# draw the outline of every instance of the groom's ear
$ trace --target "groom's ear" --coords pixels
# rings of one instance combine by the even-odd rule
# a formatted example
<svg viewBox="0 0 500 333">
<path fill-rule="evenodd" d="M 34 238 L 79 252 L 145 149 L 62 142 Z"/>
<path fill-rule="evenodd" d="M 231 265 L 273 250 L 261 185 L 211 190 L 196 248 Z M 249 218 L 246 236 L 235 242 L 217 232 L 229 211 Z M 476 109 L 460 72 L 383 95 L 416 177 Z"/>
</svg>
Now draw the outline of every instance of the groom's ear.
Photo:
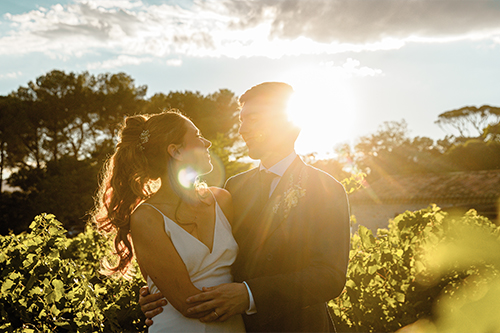
<svg viewBox="0 0 500 333">
<path fill-rule="evenodd" d="M 175 144 L 170 144 L 167 148 L 167 150 L 170 156 L 175 159 L 181 161 L 182 159 L 182 157 L 180 151 L 181 145 Z"/>
</svg>

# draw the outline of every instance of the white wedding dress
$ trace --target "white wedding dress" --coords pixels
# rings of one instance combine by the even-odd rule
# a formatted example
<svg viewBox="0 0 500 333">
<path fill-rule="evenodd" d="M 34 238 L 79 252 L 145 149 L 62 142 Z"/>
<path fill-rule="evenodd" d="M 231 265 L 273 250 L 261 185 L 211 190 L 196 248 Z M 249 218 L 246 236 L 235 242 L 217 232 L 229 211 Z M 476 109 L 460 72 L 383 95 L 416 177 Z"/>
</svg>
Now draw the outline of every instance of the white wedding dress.
<svg viewBox="0 0 500 333">
<path fill-rule="evenodd" d="M 208 247 L 169 218 L 151 204 L 143 203 L 156 209 L 163 217 L 165 230 L 186 266 L 192 283 L 198 288 L 214 286 L 224 283 L 232 283 L 231 266 L 237 256 L 238 246 L 233 237 L 230 224 L 216 201 L 215 206 L 215 221 L 212 251 L 211 253 Z M 230 317 L 226 322 L 203 323 L 198 320 L 185 317 L 169 303 L 163 307 L 163 311 L 152 319 L 154 324 L 149 327 L 149 332 L 245 332 L 242 317 L 238 315 Z M 149 288 L 152 293 L 160 292 L 148 276 L 147 283 Z"/>
</svg>

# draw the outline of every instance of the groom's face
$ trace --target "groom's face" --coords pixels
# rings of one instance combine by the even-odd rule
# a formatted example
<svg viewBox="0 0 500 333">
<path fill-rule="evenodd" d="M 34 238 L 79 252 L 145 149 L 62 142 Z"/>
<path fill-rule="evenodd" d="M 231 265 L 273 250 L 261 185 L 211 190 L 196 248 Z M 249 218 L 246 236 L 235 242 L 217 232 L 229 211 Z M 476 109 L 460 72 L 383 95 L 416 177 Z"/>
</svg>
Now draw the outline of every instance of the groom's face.
<svg viewBox="0 0 500 333">
<path fill-rule="evenodd" d="M 286 134 L 289 130 L 289 123 L 287 119 L 286 113 L 280 104 L 254 99 L 249 101 L 245 102 L 240 112 L 240 127 L 239 132 L 248 147 L 249 156 L 254 159 L 260 159 L 265 158 L 266 154 L 279 152 L 289 138 Z"/>
</svg>

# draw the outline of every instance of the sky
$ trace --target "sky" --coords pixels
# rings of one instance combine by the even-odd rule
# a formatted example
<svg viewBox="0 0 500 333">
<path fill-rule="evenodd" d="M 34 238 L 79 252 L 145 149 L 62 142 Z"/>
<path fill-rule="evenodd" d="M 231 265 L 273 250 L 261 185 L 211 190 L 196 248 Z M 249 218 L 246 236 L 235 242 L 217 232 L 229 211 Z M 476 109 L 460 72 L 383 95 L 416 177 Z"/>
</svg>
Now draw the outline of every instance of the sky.
<svg viewBox="0 0 500 333">
<path fill-rule="evenodd" d="M 0 0 L 0 95 L 6 95 L 54 69 L 77 73 L 87 71 L 92 74 L 125 72 L 135 79 L 136 85 L 148 85 L 148 96 L 173 91 L 197 91 L 208 95 L 222 89 L 229 89 L 238 96 L 254 85 L 267 81 L 282 81 L 291 84 L 296 92 L 296 120 L 303 128 L 296 147 L 298 152 L 304 154 L 314 152 L 327 157 L 341 143 L 354 144 L 359 137 L 375 133 L 384 122 L 405 120 L 410 131 L 409 137 L 426 136 L 436 140 L 454 133 L 449 129 L 442 129 L 435 122 L 441 113 L 466 106 L 500 105 L 500 1 L 464 0 L 203 0 L 188 1 L 163 0 Z"/>
</svg>

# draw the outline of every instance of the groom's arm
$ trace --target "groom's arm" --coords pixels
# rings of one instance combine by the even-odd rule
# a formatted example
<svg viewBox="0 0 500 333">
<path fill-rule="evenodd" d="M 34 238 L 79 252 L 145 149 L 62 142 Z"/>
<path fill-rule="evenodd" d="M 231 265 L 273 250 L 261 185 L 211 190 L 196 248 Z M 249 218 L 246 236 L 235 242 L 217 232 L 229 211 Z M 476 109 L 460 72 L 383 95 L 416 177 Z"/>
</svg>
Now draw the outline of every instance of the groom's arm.
<svg viewBox="0 0 500 333">
<path fill-rule="evenodd" d="M 146 318 L 145 323 L 148 327 L 152 325 L 153 321 L 152 319 L 163 311 L 163 306 L 168 305 L 166 300 L 161 293 L 150 294 L 148 286 L 144 286 L 140 288 L 139 299 L 139 305 L 141 306 L 141 310 L 144 314 Z"/>
</svg>

